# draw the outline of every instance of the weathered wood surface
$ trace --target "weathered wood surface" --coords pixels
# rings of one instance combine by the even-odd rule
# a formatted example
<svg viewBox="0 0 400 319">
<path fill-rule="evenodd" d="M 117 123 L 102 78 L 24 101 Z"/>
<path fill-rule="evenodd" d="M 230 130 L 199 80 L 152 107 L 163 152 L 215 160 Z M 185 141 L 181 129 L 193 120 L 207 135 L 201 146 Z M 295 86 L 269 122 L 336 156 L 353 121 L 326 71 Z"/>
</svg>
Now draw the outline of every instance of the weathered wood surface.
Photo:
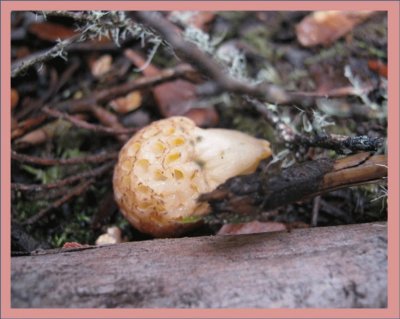
<svg viewBox="0 0 400 319">
<path fill-rule="evenodd" d="M 12 307 L 133 307 L 193 307 L 197 308 L 234 307 L 387 307 L 387 227 L 386 222 L 356 225 L 295 230 L 291 233 L 283 232 L 247 235 L 165 239 L 128 243 L 73 252 L 53 253 L 38 256 L 12 257 Z"/>
</svg>

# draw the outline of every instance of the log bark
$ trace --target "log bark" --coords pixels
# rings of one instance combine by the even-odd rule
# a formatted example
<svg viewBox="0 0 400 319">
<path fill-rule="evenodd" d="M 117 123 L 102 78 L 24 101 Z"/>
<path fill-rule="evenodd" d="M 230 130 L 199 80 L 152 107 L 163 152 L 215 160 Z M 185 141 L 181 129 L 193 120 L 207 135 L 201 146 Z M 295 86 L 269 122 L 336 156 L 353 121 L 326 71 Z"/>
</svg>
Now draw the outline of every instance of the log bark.
<svg viewBox="0 0 400 319">
<path fill-rule="evenodd" d="M 71 307 L 109 307 L 150 308 L 154 307 L 187 308 L 222 308 L 329 307 L 333 308 L 352 307 L 387 307 L 387 227 L 386 222 L 343 226 L 302 229 L 286 232 L 243 235 L 199 237 L 174 239 L 161 239 L 119 244 L 75 251 L 56 250 L 44 251 L 35 256 L 13 257 L 11 263 L 12 275 L 11 289 L 12 308 Z"/>
</svg>

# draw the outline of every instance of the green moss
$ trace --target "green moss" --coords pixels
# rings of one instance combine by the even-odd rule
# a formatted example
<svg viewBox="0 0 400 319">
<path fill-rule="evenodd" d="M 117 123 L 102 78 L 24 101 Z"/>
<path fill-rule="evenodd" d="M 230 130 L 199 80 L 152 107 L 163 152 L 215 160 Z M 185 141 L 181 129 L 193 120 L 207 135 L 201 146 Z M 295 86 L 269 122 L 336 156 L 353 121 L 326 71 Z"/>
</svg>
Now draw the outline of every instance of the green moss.
<svg viewBox="0 0 400 319">
<path fill-rule="evenodd" d="M 304 61 L 306 65 L 311 65 L 320 63 L 325 60 L 338 59 L 347 56 L 349 53 L 348 48 L 345 43 L 341 41 L 336 41 L 335 44 L 327 48 L 324 48 L 314 55 L 310 57 L 305 59 L 305 61 Z"/>
<path fill-rule="evenodd" d="M 268 40 L 271 35 L 267 28 L 263 26 L 259 26 L 245 33 L 243 37 L 243 41 L 252 46 L 257 52 L 271 62 L 275 57 L 275 51 L 271 45 Z"/>
</svg>

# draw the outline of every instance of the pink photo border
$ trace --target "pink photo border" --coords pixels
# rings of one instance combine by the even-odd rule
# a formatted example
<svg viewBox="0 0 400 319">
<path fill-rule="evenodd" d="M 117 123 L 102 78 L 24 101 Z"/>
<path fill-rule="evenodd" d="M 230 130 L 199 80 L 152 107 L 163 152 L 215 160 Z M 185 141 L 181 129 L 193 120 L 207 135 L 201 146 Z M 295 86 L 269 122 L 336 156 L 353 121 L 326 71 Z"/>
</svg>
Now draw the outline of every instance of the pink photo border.
<svg viewBox="0 0 400 319">
<path fill-rule="evenodd" d="M 399 303 L 399 162 L 399 21 L 400 4 L 396 1 L 236 1 L 92 1 L 1 1 L 1 8 L 1 149 L 1 284 L 1 318 L 136 318 L 183 318 L 187 317 L 196 318 L 206 317 L 221 318 L 261 318 L 265 317 L 286 318 L 396 318 L 400 318 Z M 389 91 L 388 162 L 389 171 L 388 186 L 389 193 L 388 200 L 389 213 L 388 222 L 389 241 L 388 246 L 388 308 L 382 309 L 196 309 L 192 310 L 186 309 L 19 309 L 11 308 L 10 265 L 10 166 L 10 89 L 11 85 L 10 66 L 10 13 L 15 10 L 212 10 L 216 11 L 251 10 L 257 11 L 262 10 L 379 10 L 388 11 L 388 58 L 389 72 L 388 77 Z"/>
</svg>

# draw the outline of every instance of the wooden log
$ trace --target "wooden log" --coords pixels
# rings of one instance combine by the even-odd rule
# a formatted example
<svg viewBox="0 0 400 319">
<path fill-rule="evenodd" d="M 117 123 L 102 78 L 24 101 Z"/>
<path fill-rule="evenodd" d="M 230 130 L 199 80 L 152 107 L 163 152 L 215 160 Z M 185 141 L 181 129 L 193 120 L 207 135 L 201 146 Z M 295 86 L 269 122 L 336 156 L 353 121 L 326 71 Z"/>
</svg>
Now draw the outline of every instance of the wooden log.
<svg viewBox="0 0 400 319">
<path fill-rule="evenodd" d="M 127 307 L 131 308 L 150 307 L 194 308 L 257 307 L 261 308 L 284 307 L 373 307 L 387 307 L 387 223 L 370 223 L 354 225 L 300 229 L 289 232 L 281 232 L 245 235 L 199 237 L 172 239 L 161 239 L 126 243 L 76 251 L 51 250 L 35 256 L 13 257 L 11 263 L 12 272 L 11 295 L 12 307 L 63 307 Z"/>
</svg>

